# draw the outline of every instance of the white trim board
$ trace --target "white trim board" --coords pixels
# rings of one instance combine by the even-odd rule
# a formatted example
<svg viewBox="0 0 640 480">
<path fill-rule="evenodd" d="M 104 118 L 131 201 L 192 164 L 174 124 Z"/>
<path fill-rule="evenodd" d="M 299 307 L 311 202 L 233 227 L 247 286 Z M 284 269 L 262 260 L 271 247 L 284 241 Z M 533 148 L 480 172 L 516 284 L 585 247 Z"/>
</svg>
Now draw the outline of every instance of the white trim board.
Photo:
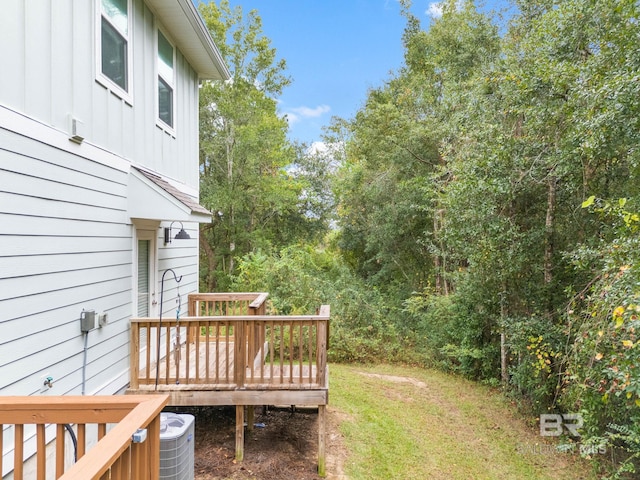
<svg viewBox="0 0 640 480">
<path fill-rule="evenodd" d="M 35 140 L 53 147 L 88 159 L 124 172 L 128 172 L 132 163 L 121 157 L 89 143 L 85 141 L 81 145 L 70 140 L 69 132 L 65 132 L 44 124 L 32 118 L 0 105 L 0 128 Z"/>
</svg>

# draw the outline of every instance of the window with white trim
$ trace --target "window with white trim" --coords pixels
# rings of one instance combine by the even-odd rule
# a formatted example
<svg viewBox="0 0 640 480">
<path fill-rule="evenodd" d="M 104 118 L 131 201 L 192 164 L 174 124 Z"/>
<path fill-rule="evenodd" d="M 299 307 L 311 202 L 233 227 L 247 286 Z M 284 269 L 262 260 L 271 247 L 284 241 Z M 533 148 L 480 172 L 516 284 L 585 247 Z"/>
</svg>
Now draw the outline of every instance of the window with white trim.
<svg viewBox="0 0 640 480">
<path fill-rule="evenodd" d="M 130 0 L 100 0 L 99 51 L 99 76 L 108 83 L 110 87 L 116 87 L 115 90 L 128 96 L 130 91 L 130 60 L 131 42 L 129 41 L 131 16 L 130 11 Z"/>
<path fill-rule="evenodd" d="M 172 129 L 174 128 L 174 90 L 175 80 L 174 57 L 174 47 L 163 34 L 159 29 L 157 32 L 157 61 L 158 83 L 158 117 L 161 122 Z"/>
</svg>

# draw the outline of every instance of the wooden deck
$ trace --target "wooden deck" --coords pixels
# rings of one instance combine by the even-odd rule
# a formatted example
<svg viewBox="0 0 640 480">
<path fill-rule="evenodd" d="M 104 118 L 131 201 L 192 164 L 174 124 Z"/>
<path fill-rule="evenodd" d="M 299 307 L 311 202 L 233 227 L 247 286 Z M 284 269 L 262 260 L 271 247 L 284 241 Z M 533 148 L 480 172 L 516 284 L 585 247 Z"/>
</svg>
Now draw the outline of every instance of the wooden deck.
<svg viewBox="0 0 640 480">
<path fill-rule="evenodd" d="M 328 379 L 327 354 L 329 331 L 329 306 L 321 306 L 316 315 L 279 316 L 265 314 L 267 294 L 255 293 L 219 293 L 215 294 L 193 294 L 189 296 L 189 316 L 176 319 L 144 318 L 131 318 L 131 379 L 128 394 L 147 394 L 160 393 L 169 395 L 169 406 L 236 405 L 236 458 L 241 460 L 243 456 L 243 428 L 245 407 L 249 416 L 248 424 L 252 425 L 253 406 L 258 405 L 294 405 L 317 406 L 319 413 L 319 473 L 324 474 L 324 459 L 325 408 L 328 403 L 329 385 Z"/>
<path fill-rule="evenodd" d="M 51 478 L 66 480 L 135 480 L 144 479 L 157 480 L 159 476 L 160 454 L 160 412 L 169 399 L 166 395 L 146 396 L 92 396 L 0 397 L 0 454 L 5 446 L 13 450 L 12 468 L 14 480 L 23 480 L 27 474 L 24 470 L 24 461 L 32 454 L 25 450 L 25 442 L 35 429 L 35 479 L 40 480 Z M 73 423 L 77 442 L 76 448 L 77 462 L 66 461 L 65 446 L 66 430 Z M 146 429 L 147 435 L 143 441 L 137 442 L 131 437 L 140 429 Z M 3 470 L 3 455 L 0 455 L 0 476 Z"/>
<path fill-rule="evenodd" d="M 13 448 L 13 458 L 9 460 L 16 480 L 25 478 L 23 461 L 31 454 L 25 448 L 27 437 L 34 436 L 37 479 L 56 478 L 63 480 L 117 480 L 158 479 L 160 458 L 160 413 L 165 405 L 236 405 L 236 460 L 241 461 L 244 454 L 245 408 L 248 415 L 246 428 L 252 428 L 253 405 L 312 405 L 318 407 L 318 474 L 326 476 L 325 448 L 326 408 L 328 401 L 328 369 L 326 364 L 329 327 L 329 306 L 320 307 L 317 315 L 297 316 L 273 316 L 264 314 L 266 294 L 200 294 L 189 296 L 189 317 L 169 321 L 156 318 L 137 318 L 131 320 L 131 381 L 127 396 L 0 397 L 0 451 Z M 65 453 L 65 428 L 74 423 L 77 437 L 77 463 L 69 465 Z M 140 428 L 147 431 L 146 440 L 139 442 L 132 437 Z M 6 459 L 0 454 L 0 474 Z"/>
<path fill-rule="evenodd" d="M 139 389 L 148 389 L 156 391 L 168 391 L 178 388 L 194 390 L 228 390 L 237 388 L 233 381 L 235 346 L 234 341 L 228 343 L 224 342 L 199 343 L 197 352 L 188 348 L 186 344 L 182 344 L 179 350 L 173 349 L 168 358 L 163 359 L 158 363 L 153 361 L 150 366 L 150 372 L 157 371 L 158 377 L 163 379 L 162 383 L 139 385 Z M 267 389 L 312 388 L 316 386 L 317 370 L 315 365 L 301 364 L 267 364 L 262 361 L 262 352 L 259 352 L 251 366 L 246 367 L 245 379 L 247 384 L 258 389 Z M 139 373 L 141 378 L 145 378 L 147 372 L 145 368 L 141 368 Z M 189 378 L 190 372 L 196 372 L 196 380 Z M 268 350 L 268 343 L 264 343 L 263 349 Z"/>
</svg>

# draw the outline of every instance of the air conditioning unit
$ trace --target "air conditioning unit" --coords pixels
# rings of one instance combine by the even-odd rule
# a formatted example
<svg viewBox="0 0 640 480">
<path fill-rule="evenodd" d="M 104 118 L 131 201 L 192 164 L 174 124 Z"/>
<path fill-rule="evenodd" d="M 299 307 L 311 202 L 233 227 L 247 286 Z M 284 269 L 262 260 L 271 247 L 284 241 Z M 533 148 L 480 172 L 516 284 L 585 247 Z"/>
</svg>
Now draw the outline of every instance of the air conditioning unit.
<svg viewBox="0 0 640 480">
<path fill-rule="evenodd" d="M 179 414 L 166 412 L 162 412 L 160 416 L 160 473 L 159 478 L 162 480 L 194 480 L 194 453 L 195 449 L 194 426 L 194 416 L 187 414 Z"/>
</svg>

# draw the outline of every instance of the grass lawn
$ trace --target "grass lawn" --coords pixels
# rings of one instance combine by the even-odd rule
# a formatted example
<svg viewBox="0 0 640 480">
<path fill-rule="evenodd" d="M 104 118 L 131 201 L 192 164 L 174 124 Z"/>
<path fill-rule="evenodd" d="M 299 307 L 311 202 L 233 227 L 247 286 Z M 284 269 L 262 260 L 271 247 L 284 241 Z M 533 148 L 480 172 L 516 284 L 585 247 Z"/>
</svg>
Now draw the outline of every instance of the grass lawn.
<svg viewBox="0 0 640 480">
<path fill-rule="evenodd" d="M 388 366 L 363 367 L 331 364 L 330 369 L 330 408 L 343 418 L 340 427 L 349 454 L 343 467 L 347 477 L 352 480 L 395 479 L 466 479 L 598 479 L 578 453 L 557 453 L 547 437 L 541 437 L 532 418 L 529 426 L 499 392 L 470 381 L 440 372 L 415 368 Z"/>
</svg>

